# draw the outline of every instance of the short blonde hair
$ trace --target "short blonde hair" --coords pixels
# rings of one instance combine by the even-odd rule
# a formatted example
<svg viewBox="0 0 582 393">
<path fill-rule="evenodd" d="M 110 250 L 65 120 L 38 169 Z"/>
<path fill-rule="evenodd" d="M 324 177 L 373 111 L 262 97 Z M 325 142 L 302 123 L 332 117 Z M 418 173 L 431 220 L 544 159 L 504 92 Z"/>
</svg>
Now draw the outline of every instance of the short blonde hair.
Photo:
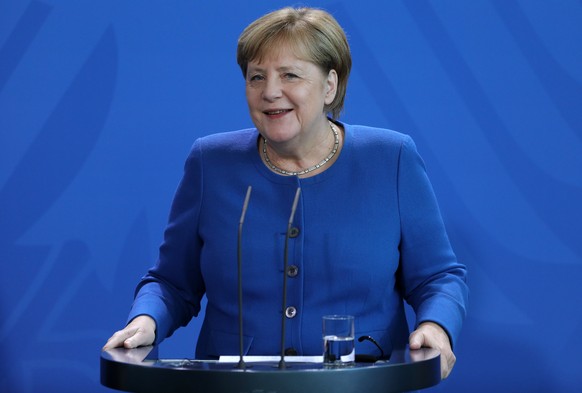
<svg viewBox="0 0 582 393">
<path fill-rule="evenodd" d="M 337 119 L 343 109 L 348 79 L 351 68 L 351 54 L 345 33 L 334 17 L 324 10 L 312 8 L 297 8 L 288 7 L 269 13 L 251 23 L 240 35 L 237 48 L 237 61 L 245 78 L 249 61 L 260 61 L 267 55 L 274 52 L 284 44 L 290 45 L 296 55 L 302 60 L 311 62 L 317 65 L 326 73 L 333 69 L 338 75 L 337 93 L 332 103 L 325 107 L 325 111 L 332 114 L 333 119 Z"/>
</svg>

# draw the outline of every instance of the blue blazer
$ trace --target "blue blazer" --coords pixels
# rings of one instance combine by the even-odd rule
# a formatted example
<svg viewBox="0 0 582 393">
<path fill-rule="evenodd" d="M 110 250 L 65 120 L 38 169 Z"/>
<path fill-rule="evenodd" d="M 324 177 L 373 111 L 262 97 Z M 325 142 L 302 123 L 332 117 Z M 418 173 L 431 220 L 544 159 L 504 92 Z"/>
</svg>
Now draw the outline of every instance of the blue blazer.
<svg viewBox="0 0 582 393">
<path fill-rule="evenodd" d="M 152 315 L 157 324 L 156 341 L 160 342 L 200 313 L 202 299 L 206 295 L 207 303 L 195 357 L 207 359 L 227 354 L 238 354 L 237 230 L 247 186 L 253 186 L 243 231 L 242 258 L 243 262 L 244 342 L 245 354 L 274 356 L 280 352 L 284 247 L 287 225 L 296 188 L 301 186 L 301 195 L 295 216 L 293 236 L 289 239 L 288 260 L 295 273 L 288 277 L 287 307 L 292 307 L 295 312 L 286 317 L 286 344 L 300 355 L 322 354 L 321 317 L 326 314 L 349 314 L 355 316 L 356 336 L 369 335 L 375 338 L 386 353 L 407 345 L 409 332 L 402 301 L 407 301 L 415 311 L 417 324 L 431 320 L 444 327 L 454 343 L 464 318 L 468 291 L 465 266 L 458 262 L 451 248 L 424 165 L 410 137 L 390 130 L 344 124 L 345 142 L 338 160 L 323 173 L 309 178 L 286 177 L 271 172 L 262 162 L 257 149 L 258 132 L 255 128 L 203 137 L 195 142 L 185 165 L 185 171 L 176 193 L 157 263 L 139 283 L 129 319 L 142 314 Z M 356 353 L 377 354 L 373 344 L 357 342 Z"/>
</svg>

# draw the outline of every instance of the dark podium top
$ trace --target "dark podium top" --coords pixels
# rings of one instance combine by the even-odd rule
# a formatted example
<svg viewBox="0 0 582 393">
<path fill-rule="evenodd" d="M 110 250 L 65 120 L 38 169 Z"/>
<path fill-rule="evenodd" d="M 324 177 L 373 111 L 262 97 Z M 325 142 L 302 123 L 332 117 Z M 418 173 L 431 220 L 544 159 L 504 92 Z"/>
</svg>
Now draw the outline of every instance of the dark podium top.
<svg viewBox="0 0 582 393">
<path fill-rule="evenodd" d="M 373 363 L 357 363 L 353 367 L 337 369 L 327 369 L 317 363 L 303 363 L 287 362 L 287 368 L 282 370 L 278 368 L 278 362 L 247 363 L 247 369 L 241 370 L 236 368 L 236 364 L 184 359 L 158 359 L 157 348 L 151 346 L 131 350 L 118 348 L 102 352 L 100 363 L 102 384 L 113 389 L 132 392 L 147 392 L 254 393 L 349 393 L 400 392 L 421 389 L 440 383 L 440 354 L 437 350 L 429 349 L 393 351 L 390 360 Z"/>
</svg>

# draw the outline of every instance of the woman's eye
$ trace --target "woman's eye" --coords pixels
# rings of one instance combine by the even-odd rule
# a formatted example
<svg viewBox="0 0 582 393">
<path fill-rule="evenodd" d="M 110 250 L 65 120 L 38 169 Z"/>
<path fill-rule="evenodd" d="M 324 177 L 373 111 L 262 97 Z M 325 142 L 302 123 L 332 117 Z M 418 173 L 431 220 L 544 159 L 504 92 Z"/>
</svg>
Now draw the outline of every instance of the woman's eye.
<svg viewBox="0 0 582 393">
<path fill-rule="evenodd" d="M 259 81 L 264 79 L 262 75 L 258 74 L 257 74 L 250 76 L 249 80 L 252 81 Z"/>
<path fill-rule="evenodd" d="M 284 76 L 286 79 L 294 79 L 299 77 L 295 74 L 291 73 L 288 73 L 284 74 Z"/>
</svg>

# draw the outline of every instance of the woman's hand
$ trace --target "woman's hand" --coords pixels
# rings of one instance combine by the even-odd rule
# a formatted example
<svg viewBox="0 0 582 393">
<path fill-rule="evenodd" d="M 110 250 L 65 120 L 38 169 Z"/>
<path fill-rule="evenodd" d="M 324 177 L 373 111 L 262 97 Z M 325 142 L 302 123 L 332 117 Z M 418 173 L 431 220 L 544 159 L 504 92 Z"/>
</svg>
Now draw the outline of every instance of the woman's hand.
<svg viewBox="0 0 582 393">
<path fill-rule="evenodd" d="M 412 332 L 409 338 L 409 343 L 410 349 L 419 349 L 423 347 L 433 348 L 439 350 L 441 355 L 441 378 L 444 379 L 448 377 L 456 361 L 456 358 L 452 350 L 450 341 L 448 335 L 440 325 L 432 322 L 425 322 L 420 324 L 416 330 Z"/>
<path fill-rule="evenodd" d="M 156 325 L 154 319 L 146 315 L 140 315 L 132 320 L 125 328 L 113 334 L 113 335 L 106 343 L 102 350 L 107 350 L 118 347 L 124 347 L 129 349 L 154 344 Z"/>
</svg>

